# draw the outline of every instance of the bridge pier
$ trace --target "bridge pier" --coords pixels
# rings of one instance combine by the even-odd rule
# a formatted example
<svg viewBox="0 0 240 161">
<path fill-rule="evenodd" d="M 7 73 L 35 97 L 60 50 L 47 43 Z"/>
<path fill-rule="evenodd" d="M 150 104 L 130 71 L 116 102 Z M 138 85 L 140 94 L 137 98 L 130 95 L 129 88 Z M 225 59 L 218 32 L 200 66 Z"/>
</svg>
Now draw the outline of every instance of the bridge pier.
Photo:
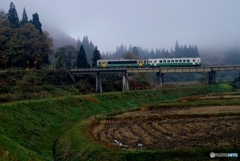
<svg viewBox="0 0 240 161">
<path fill-rule="evenodd" d="M 75 78 L 73 74 L 69 71 L 69 74 L 73 82 L 75 82 Z"/>
<path fill-rule="evenodd" d="M 158 85 L 162 86 L 164 82 L 164 73 L 158 72 L 156 73 L 157 79 L 157 85 Z"/>
<path fill-rule="evenodd" d="M 126 91 L 129 90 L 129 86 L 128 77 L 128 73 L 127 72 L 123 72 L 123 80 L 122 91 Z"/>
<path fill-rule="evenodd" d="M 216 71 L 210 71 L 212 72 L 208 72 L 208 83 L 211 84 L 215 84 L 216 82 Z"/>
<path fill-rule="evenodd" d="M 101 76 L 100 72 L 97 72 L 96 77 L 96 93 L 102 93 L 102 87 Z"/>
</svg>

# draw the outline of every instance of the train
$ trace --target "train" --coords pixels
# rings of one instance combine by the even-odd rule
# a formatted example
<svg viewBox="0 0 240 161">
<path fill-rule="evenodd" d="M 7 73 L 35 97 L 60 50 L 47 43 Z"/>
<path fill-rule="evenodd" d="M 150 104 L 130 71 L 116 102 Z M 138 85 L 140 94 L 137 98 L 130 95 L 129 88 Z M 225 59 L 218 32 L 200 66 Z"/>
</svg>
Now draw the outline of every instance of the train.
<svg viewBox="0 0 240 161">
<path fill-rule="evenodd" d="M 190 58 L 191 57 L 187 58 L 163 58 L 145 59 L 124 59 L 106 60 L 97 60 L 97 68 L 128 68 L 147 67 L 196 67 L 201 66 L 201 59 L 200 57 Z"/>
</svg>

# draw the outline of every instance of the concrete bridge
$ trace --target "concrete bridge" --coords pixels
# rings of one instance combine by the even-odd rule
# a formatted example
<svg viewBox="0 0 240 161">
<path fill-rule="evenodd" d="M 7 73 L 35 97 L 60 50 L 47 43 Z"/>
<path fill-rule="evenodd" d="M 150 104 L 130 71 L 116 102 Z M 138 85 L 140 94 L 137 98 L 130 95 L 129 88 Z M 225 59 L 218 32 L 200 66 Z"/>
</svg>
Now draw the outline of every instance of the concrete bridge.
<svg viewBox="0 0 240 161">
<path fill-rule="evenodd" d="M 164 81 L 164 74 L 167 73 L 194 73 L 207 72 L 208 74 L 208 84 L 212 84 L 216 83 L 216 71 L 229 71 L 240 70 L 240 66 L 210 66 L 208 67 L 171 67 L 151 68 L 120 68 L 100 69 L 74 69 L 69 71 L 69 73 L 73 81 L 75 82 L 74 75 L 77 74 L 95 74 L 96 76 L 96 92 L 98 93 L 102 93 L 102 91 L 101 74 L 106 73 L 122 73 L 123 77 L 123 84 L 122 88 L 124 90 L 122 91 L 129 90 L 128 75 L 128 73 L 156 73 L 157 78 L 157 82 L 159 85 L 163 85 Z"/>
</svg>

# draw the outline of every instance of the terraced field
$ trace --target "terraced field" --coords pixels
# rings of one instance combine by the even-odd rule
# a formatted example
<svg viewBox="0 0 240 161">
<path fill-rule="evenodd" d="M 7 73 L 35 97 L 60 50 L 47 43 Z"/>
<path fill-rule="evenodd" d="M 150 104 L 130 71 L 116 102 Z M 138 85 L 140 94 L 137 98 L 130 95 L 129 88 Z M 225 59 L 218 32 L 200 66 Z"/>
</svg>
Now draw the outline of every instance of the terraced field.
<svg viewBox="0 0 240 161">
<path fill-rule="evenodd" d="M 197 147 L 209 147 L 213 148 L 228 147 L 232 147 L 240 144 L 240 106 L 236 105 L 230 106 L 213 106 L 191 107 L 162 106 L 151 108 L 143 108 L 139 111 L 128 112 L 117 115 L 110 118 L 103 119 L 93 128 L 92 133 L 96 140 L 108 146 L 116 147 L 120 147 L 124 149 L 187 149 Z M 207 101 L 214 101 L 216 98 L 207 97 Z M 231 99 L 236 99 L 236 96 L 224 98 Z M 200 100 L 205 97 L 200 98 L 196 98 Z"/>
</svg>

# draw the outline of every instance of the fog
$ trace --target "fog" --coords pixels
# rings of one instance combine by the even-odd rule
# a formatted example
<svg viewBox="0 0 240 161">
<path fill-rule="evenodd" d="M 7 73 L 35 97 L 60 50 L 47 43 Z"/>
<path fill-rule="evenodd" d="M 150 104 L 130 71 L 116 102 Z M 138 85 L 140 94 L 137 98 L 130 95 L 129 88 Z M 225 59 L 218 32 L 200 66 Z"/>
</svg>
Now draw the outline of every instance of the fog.
<svg viewBox="0 0 240 161">
<path fill-rule="evenodd" d="M 60 30 L 76 39 L 79 37 L 81 41 L 84 35 L 88 35 L 88 37 L 102 52 L 109 51 L 115 51 L 116 47 L 122 44 L 127 46 L 131 45 L 151 49 L 161 48 L 170 49 L 175 47 L 176 39 L 182 45 L 197 45 L 200 50 L 206 48 L 219 48 L 240 45 L 240 0 L 161 0 L 153 0 L 149 1 L 143 0 L 70 0 L 43 0 L 39 1 L 19 0 L 12 1 L 15 5 L 21 20 L 23 8 L 25 6 L 29 19 L 32 19 L 32 14 L 36 12 L 39 14 L 44 30 L 50 30 L 51 27 L 55 30 Z M 9 7 L 11 0 L 0 0 L 0 8 L 8 12 Z"/>
</svg>

